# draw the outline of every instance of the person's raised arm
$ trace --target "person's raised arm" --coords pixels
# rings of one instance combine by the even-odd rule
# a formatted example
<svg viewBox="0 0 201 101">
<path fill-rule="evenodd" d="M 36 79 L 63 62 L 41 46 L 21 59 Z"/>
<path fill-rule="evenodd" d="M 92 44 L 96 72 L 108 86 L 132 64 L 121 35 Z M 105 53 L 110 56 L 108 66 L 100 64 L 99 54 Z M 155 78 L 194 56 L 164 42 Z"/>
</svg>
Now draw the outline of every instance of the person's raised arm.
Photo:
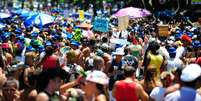
<svg viewBox="0 0 201 101">
<path fill-rule="evenodd" d="M 64 84 L 60 86 L 60 91 L 61 95 L 63 92 L 64 94 L 66 90 L 75 86 L 79 84 L 79 83 L 82 78 L 81 76 L 79 77 L 75 80 Z"/>
</svg>

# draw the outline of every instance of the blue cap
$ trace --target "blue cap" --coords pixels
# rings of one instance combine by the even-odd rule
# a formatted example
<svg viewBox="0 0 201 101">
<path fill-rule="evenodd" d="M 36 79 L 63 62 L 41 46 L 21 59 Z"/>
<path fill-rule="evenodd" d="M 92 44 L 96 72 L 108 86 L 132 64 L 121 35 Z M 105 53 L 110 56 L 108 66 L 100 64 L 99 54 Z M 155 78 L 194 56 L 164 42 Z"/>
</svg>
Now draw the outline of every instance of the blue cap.
<svg viewBox="0 0 201 101">
<path fill-rule="evenodd" d="M 80 45 L 80 43 L 74 40 L 72 40 L 71 43 L 71 45 L 78 46 Z"/>
<path fill-rule="evenodd" d="M 67 33 L 67 39 L 72 39 L 73 38 L 73 34 Z"/>
<path fill-rule="evenodd" d="M 21 34 L 17 33 L 16 36 L 16 38 L 20 38 Z"/>
<path fill-rule="evenodd" d="M 187 32 L 186 34 L 190 37 L 192 38 L 193 37 L 193 33 L 191 32 Z"/>
<path fill-rule="evenodd" d="M 24 40 L 26 38 L 24 36 L 20 34 L 16 34 L 16 37 L 20 40 Z"/>
<path fill-rule="evenodd" d="M 176 53 L 176 48 L 174 47 L 169 47 L 168 52 L 171 54 Z"/>
<path fill-rule="evenodd" d="M 45 44 L 45 46 L 52 46 L 52 43 L 49 41 L 48 40 Z"/>
<path fill-rule="evenodd" d="M 38 48 L 39 52 L 41 52 L 45 51 L 45 50 L 44 46 L 39 46 Z"/>
<path fill-rule="evenodd" d="M 54 34 L 52 38 L 55 40 L 59 39 L 60 37 L 61 39 L 61 36 L 57 34 L 55 34 L 55 36 Z"/>
<path fill-rule="evenodd" d="M 195 48 L 200 48 L 201 46 L 201 45 L 200 41 L 196 40 L 192 42 L 192 46 Z"/>
<path fill-rule="evenodd" d="M 26 52 L 36 51 L 34 50 L 36 49 L 31 46 L 29 46 L 26 48 Z"/>
<path fill-rule="evenodd" d="M 175 34 L 175 39 L 180 39 L 181 35 L 179 34 Z"/>
<path fill-rule="evenodd" d="M 1 37 L 1 38 L 3 41 L 9 38 L 10 37 L 10 33 L 9 32 L 5 32 Z"/>
<path fill-rule="evenodd" d="M 15 30 L 15 33 L 21 34 L 22 32 L 22 30 L 18 28 L 18 29 Z"/>
<path fill-rule="evenodd" d="M 120 48 L 124 46 L 120 44 L 116 44 L 115 46 L 115 50 L 116 48 Z"/>
<path fill-rule="evenodd" d="M 30 35 L 33 37 L 37 37 L 39 33 L 35 32 L 34 32 Z"/>
</svg>

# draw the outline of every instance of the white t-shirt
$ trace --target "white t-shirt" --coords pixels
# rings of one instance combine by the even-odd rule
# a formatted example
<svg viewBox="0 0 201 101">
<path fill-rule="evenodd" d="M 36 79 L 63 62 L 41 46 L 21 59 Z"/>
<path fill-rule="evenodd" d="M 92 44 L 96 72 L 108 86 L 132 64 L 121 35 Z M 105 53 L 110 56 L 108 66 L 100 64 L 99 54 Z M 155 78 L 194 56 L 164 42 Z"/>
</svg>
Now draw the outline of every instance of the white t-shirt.
<svg viewBox="0 0 201 101">
<path fill-rule="evenodd" d="M 169 59 L 169 54 L 166 48 L 164 47 L 160 47 L 159 52 L 161 55 L 165 56 L 165 58 Z"/>
<path fill-rule="evenodd" d="M 156 87 L 151 91 L 150 96 L 152 98 L 156 101 L 163 101 L 164 100 L 165 92 L 166 89 L 162 87 Z"/>
<path fill-rule="evenodd" d="M 171 58 L 167 60 L 167 64 L 166 68 L 167 66 L 167 71 L 170 71 L 174 69 L 176 70 L 177 68 L 181 68 L 183 64 L 182 60 L 181 60 L 178 58 Z"/>
<path fill-rule="evenodd" d="M 169 94 L 166 96 L 165 97 L 164 101 L 201 101 L 201 95 L 200 95 L 196 92 L 197 91 L 191 88 L 186 87 L 182 87 L 181 89 Z"/>
<path fill-rule="evenodd" d="M 182 45 L 180 48 L 179 46 L 176 50 L 176 58 L 181 58 L 183 55 L 185 51 L 185 49 Z"/>
</svg>

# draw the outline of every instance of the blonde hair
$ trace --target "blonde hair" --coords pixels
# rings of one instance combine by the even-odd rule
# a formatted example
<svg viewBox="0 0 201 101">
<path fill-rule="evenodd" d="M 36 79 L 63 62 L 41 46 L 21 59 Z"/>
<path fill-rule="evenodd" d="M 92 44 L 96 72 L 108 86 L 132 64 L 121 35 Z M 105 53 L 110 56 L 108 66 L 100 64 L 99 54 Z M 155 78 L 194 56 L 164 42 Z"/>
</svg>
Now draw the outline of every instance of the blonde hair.
<svg viewBox="0 0 201 101">
<path fill-rule="evenodd" d="M 25 54 L 25 64 L 28 64 L 28 58 L 35 58 L 36 56 L 37 55 L 33 52 L 28 52 L 26 53 Z"/>
</svg>

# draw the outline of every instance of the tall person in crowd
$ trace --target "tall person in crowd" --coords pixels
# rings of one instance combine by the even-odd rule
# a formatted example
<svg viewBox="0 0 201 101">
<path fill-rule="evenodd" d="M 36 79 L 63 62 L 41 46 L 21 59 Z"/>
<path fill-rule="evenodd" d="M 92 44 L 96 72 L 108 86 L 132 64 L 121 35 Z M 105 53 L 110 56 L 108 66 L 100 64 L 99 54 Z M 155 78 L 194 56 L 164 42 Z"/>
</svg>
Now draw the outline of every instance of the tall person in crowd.
<svg viewBox="0 0 201 101">
<path fill-rule="evenodd" d="M 140 98 L 142 101 L 146 101 L 148 100 L 148 96 L 146 92 L 145 92 L 143 88 L 138 82 L 135 77 L 135 73 L 136 69 L 134 67 L 130 66 L 126 66 L 124 69 L 124 74 L 125 78 L 124 80 L 116 81 L 114 85 L 114 87 L 112 91 L 113 96 L 116 98 L 116 101 L 138 101 Z"/>
</svg>

